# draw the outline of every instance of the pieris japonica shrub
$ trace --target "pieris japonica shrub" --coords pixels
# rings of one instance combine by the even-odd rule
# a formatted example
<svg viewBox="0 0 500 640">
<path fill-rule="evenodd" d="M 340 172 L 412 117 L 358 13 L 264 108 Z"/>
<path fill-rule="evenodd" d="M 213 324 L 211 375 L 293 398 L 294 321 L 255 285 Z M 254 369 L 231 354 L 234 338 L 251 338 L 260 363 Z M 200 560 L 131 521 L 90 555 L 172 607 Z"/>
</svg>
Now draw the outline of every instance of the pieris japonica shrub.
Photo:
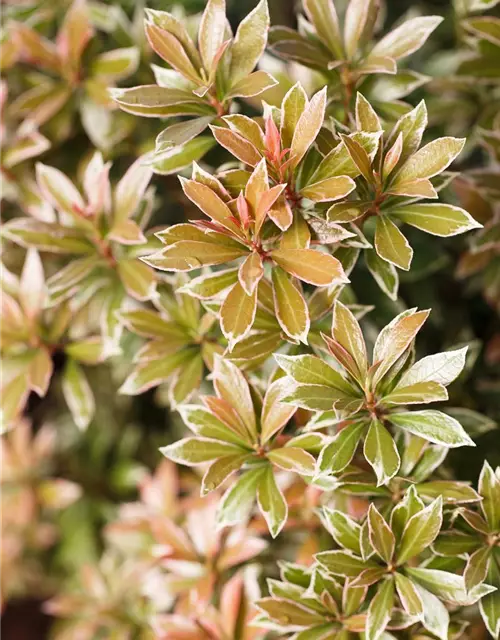
<svg viewBox="0 0 500 640">
<path fill-rule="evenodd" d="M 2 536 L 4 633 L 6 638 L 158 640 L 475 640 L 500 637 L 500 317 L 500 15 L 496 0 L 452 0 L 443 3 L 372 0 L 283 0 L 131 3 L 69 0 L 51 2 L 4 2 L 1 39 L 2 177 Z"/>
</svg>

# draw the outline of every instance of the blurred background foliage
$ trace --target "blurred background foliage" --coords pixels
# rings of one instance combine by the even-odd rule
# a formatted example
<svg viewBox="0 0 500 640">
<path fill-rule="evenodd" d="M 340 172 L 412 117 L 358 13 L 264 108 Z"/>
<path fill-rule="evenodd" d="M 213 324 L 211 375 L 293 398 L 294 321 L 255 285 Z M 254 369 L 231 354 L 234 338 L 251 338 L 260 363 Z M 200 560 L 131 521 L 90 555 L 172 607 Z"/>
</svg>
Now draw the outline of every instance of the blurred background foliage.
<svg viewBox="0 0 500 640">
<path fill-rule="evenodd" d="M 102 529 L 117 517 L 121 503 L 137 500 L 137 487 L 160 462 L 159 447 L 183 433 L 179 416 L 167 410 L 163 386 L 132 397 L 117 394 L 138 343 L 137 337 L 127 333 L 122 344 L 123 353 L 108 363 L 84 368 L 95 396 L 96 414 L 86 432 L 77 431 L 62 397 L 60 374 L 64 366 L 64 353 L 54 355 L 55 379 L 44 399 L 31 393 L 24 417 L 28 443 L 48 427 L 53 433 L 52 443 L 37 462 L 24 461 L 28 472 L 24 477 L 30 490 L 55 477 L 68 483 L 53 507 L 37 493 L 35 518 L 29 508 L 21 527 L 23 539 L 10 540 L 6 531 L 2 540 L 3 571 L 6 576 L 2 631 L 5 640 L 32 640 L 48 637 L 54 620 L 41 610 L 41 602 L 56 593 L 61 583 L 78 581 L 78 572 L 85 563 L 96 564 L 106 545 Z M 375 308 L 363 319 L 365 329 L 371 336 L 405 307 L 432 308 L 432 313 L 417 342 L 419 356 L 469 344 L 468 372 L 464 382 L 453 387 L 449 405 L 472 409 L 495 421 L 500 421 L 500 299 L 485 299 L 479 277 L 457 280 L 455 267 L 471 242 L 468 235 L 430 242 L 424 234 L 413 228 L 408 235 L 415 252 L 413 269 L 401 277 L 400 299 L 395 303 L 381 293 L 366 270 L 356 270 L 351 277 L 355 298 Z M 482 144 L 481 131 L 497 123 L 500 101 L 500 68 L 494 81 L 452 85 L 449 74 L 467 41 L 459 20 L 464 0 L 387 0 L 384 7 L 386 29 L 405 14 L 437 14 L 446 17 L 425 46 L 408 60 L 411 67 L 432 77 L 429 83 L 415 90 L 407 100 L 414 106 L 425 96 L 430 116 L 429 138 L 448 134 L 468 137 L 467 151 L 460 158 L 460 169 L 467 171 L 489 166 L 491 149 Z M 142 3 L 131 0 L 111 0 L 102 5 L 119 9 L 116 29 L 98 29 L 96 38 L 85 52 L 83 65 L 97 52 L 138 43 L 143 47 L 140 66 L 121 86 L 131 86 L 154 81 L 148 64 L 153 59 L 142 38 Z M 54 144 L 43 154 L 43 162 L 75 175 L 94 149 L 78 118 L 58 122 L 55 130 L 46 129 Z M 147 150 L 162 127 L 161 122 L 120 114 L 122 130 L 116 143 L 104 150 L 105 157 L 113 160 L 112 180 L 119 178 L 139 152 Z M 69 4 L 66 0 L 47 0 L 43 2 L 2 2 L 3 37 L 8 39 L 8 21 L 29 22 L 52 40 Z M 500 464 L 500 449 L 498 429 L 476 435 L 477 448 L 454 449 L 446 460 L 458 479 L 476 482 L 485 457 L 493 467 Z M 153 176 L 156 193 L 152 226 L 161 227 L 191 218 L 176 175 Z M 178 16 L 192 16 L 204 9 L 204 0 L 148 0 L 148 7 L 175 12 Z M 29 68 L 23 63 L 6 64 L 9 55 L 4 53 L 4 74 L 14 98 L 30 83 Z M 297 4 L 291 0 L 269 0 L 271 23 L 296 27 Z M 19 215 L 15 181 L 5 170 L 3 221 Z M 227 0 L 228 16 L 234 29 L 255 4 L 253 0 Z M 4 260 L 10 271 L 20 273 L 25 251 L 9 243 L 4 250 Z M 216 147 L 203 160 L 213 168 L 228 160 L 226 151 Z M 454 184 L 447 189 L 448 200 L 465 202 L 468 195 Z M 4 494 L 4 525 L 8 528 L 11 510 L 20 508 Z M 469 211 L 481 221 L 478 201 Z M 66 502 L 65 496 L 73 485 L 78 494 Z M 500 16 L 499 7 L 489 9 L 488 14 Z M 244 108 L 251 115 L 257 113 L 250 104 Z M 273 545 L 286 544 L 279 538 Z M 302 69 L 299 76 L 311 75 Z"/>
</svg>

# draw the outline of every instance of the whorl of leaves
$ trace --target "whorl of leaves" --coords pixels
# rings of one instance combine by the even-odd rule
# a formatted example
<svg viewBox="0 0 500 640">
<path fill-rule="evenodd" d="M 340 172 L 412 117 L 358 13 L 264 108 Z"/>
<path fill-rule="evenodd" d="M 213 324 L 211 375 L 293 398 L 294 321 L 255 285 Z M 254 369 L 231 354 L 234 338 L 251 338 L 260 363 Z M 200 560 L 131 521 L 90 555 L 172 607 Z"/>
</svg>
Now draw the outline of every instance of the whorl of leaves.
<svg viewBox="0 0 500 640">
<path fill-rule="evenodd" d="M 209 640 L 370 640 L 467 638 L 469 622 L 500 639 L 500 469 L 484 461 L 476 489 L 464 479 L 453 457 L 495 426 L 490 395 L 500 392 L 491 372 L 500 361 L 500 330 L 475 326 L 500 312 L 500 20 L 496 0 L 454 0 L 452 18 L 411 12 L 387 29 L 383 23 L 392 5 L 378 0 L 301 0 L 295 28 L 271 24 L 268 0 L 261 0 L 233 31 L 226 0 L 208 0 L 198 17 L 148 7 L 132 13 L 117 4 L 72 0 L 62 14 L 42 2 L 9 3 L 0 43 L 4 78 L 0 88 L 5 220 L 1 230 L 5 259 L 1 274 L 2 438 L 6 601 L 39 588 L 45 612 L 60 619 L 53 638 L 115 638 Z M 158 440 L 139 421 L 157 405 L 169 406 L 168 431 Z M 457 51 L 436 51 L 449 20 Z M 447 331 L 446 324 L 456 311 L 463 328 Z M 465 310 L 470 300 L 482 306 L 477 319 Z M 448 310 L 446 286 L 460 300 Z M 477 382 L 473 369 L 479 361 L 487 374 Z M 45 581 L 44 571 L 53 561 L 56 573 Z M 489 340 L 482 351 L 476 333 Z"/>
</svg>

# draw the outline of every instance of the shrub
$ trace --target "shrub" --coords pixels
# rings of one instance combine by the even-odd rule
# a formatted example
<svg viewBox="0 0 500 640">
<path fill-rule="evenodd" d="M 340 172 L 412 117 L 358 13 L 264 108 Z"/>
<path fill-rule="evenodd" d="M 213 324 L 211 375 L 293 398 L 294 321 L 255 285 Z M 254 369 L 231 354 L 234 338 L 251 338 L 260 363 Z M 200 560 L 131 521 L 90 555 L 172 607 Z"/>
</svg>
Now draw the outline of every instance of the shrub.
<svg viewBox="0 0 500 640">
<path fill-rule="evenodd" d="M 34 612 L 48 615 L 48 631 L 29 630 L 30 637 L 216 640 L 351 640 L 500 638 L 500 449 L 496 421 L 500 415 L 500 190 L 500 22 L 496 0 L 456 0 L 434 16 L 424 1 L 408 8 L 379 0 L 301 0 L 293 17 L 288 2 L 262 0 L 245 15 L 237 4 L 208 0 L 201 12 L 75 0 L 61 3 L 6 3 L 2 36 L 3 178 L 4 202 L 2 288 L 3 595 L 6 637 L 21 637 Z M 280 26 L 270 15 L 285 16 L 291 24 Z"/>
</svg>

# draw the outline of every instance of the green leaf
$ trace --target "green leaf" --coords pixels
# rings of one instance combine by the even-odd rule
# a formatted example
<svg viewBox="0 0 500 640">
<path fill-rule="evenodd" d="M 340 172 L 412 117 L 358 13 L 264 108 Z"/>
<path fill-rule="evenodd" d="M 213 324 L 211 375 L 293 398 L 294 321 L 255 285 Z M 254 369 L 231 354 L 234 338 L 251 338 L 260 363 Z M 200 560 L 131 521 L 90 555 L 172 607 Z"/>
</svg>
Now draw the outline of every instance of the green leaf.
<svg viewBox="0 0 500 640">
<path fill-rule="evenodd" d="M 463 577 L 446 571 L 416 567 L 406 567 L 405 572 L 412 580 L 440 598 L 457 605 L 462 606 L 469 606 L 475 603 L 486 595 L 494 591 L 495 587 L 485 584 L 478 585 L 468 592 L 466 591 Z"/>
<path fill-rule="evenodd" d="M 373 354 L 373 363 L 381 362 L 374 374 L 374 382 L 378 383 L 392 367 L 400 357 L 412 343 L 420 329 L 429 315 L 429 311 L 418 311 L 412 310 L 400 314 L 389 323 L 380 333 L 375 343 Z"/>
<path fill-rule="evenodd" d="M 155 84 L 126 88 L 113 88 L 109 89 L 110 96 L 117 102 L 121 109 L 129 113 L 149 117 L 164 117 L 172 115 L 187 115 L 191 114 L 206 115 L 212 114 L 216 115 L 214 109 L 208 106 L 205 102 L 190 91 L 185 89 L 178 89 L 163 87 Z"/>
<path fill-rule="evenodd" d="M 383 402 L 393 404 L 421 404 L 438 401 L 447 400 L 448 394 L 444 386 L 436 382 L 418 382 L 407 386 L 400 386 L 400 384 L 388 395 L 384 397 Z"/>
<path fill-rule="evenodd" d="M 463 370 L 468 347 L 456 350 L 444 352 L 424 357 L 413 365 L 404 373 L 395 390 L 419 383 L 426 382 L 434 382 L 444 386 L 447 386 L 456 379 Z"/>
<path fill-rule="evenodd" d="M 201 57 L 206 72 L 209 73 L 214 59 L 225 39 L 226 21 L 225 0 L 208 0 L 200 22 L 198 40 Z"/>
<path fill-rule="evenodd" d="M 345 197 L 355 189 L 355 182 L 349 176 L 334 176 L 315 183 L 309 184 L 303 187 L 300 192 L 301 196 L 315 202 L 323 202 L 335 200 Z"/>
<path fill-rule="evenodd" d="M 446 456 L 447 450 L 446 448 L 440 445 L 428 445 L 424 450 L 418 463 L 411 472 L 413 479 L 418 482 L 423 482 L 432 472 L 436 470 L 439 465 L 442 464 Z M 417 438 L 417 437 L 410 434 L 404 437 Z M 424 439 L 418 437 L 419 441 L 424 442 Z"/>
<path fill-rule="evenodd" d="M 408 431 L 431 442 L 452 448 L 463 446 L 475 446 L 474 442 L 470 438 L 460 424 L 453 418 L 439 411 L 431 410 L 422 410 L 424 411 L 404 412 L 395 414 L 391 414 L 390 419 L 391 423 L 398 427 Z"/>
<path fill-rule="evenodd" d="M 323 123 L 326 105 L 326 86 L 323 89 L 315 94 L 300 116 L 294 131 L 291 146 L 292 167 L 296 167 L 304 156 L 316 138 Z"/>
<path fill-rule="evenodd" d="M 394 605 L 394 595 L 395 597 L 394 581 L 392 576 L 382 582 L 372 600 L 368 609 L 368 613 L 366 623 L 366 640 L 378 640 L 382 635 L 391 617 L 392 610 Z"/>
<path fill-rule="evenodd" d="M 260 442 L 263 445 L 285 426 L 296 411 L 295 407 L 291 407 L 282 401 L 284 397 L 289 389 L 289 380 L 285 377 L 274 381 L 267 389 L 264 397 L 261 416 L 261 425 Z"/>
<path fill-rule="evenodd" d="M 356 119 L 356 127 L 359 131 L 376 132 L 383 130 L 378 116 L 372 106 L 364 96 L 358 92 L 356 98 L 356 105 L 355 109 Z"/>
<path fill-rule="evenodd" d="M 20 22 L 14 22 L 12 25 L 12 36 L 14 36 L 24 51 L 25 55 L 29 56 L 33 59 L 43 68 L 53 72 L 60 72 L 60 60 L 57 49 L 54 44 L 39 34 L 27 25 Z"/>
<path fill-rule="evenodd" d="M 168 399 L 171 409 L 174 410 L 178 407 L 179 403 L 186 402 L 193 393 L 199 388 L 203 378 L 204 366 L 204 361 L 201 353 L 197 353 L 185 364 L 178 369 L 173 375 L 168 390 Z"/>
<path fill-rule="evenodd" d="M 395 301 L 397 298 L 399 284 L 399 280 L 397 272 L 394 266 L 386 261 L 380 258 L 374 250 L 369 249 L 364 252 L 366 265 L 378 285 L 381 289 L 390 299 Z"/>
<path fill-rule="evenodd" d="M 345 585 L 343 593 L 343 611 L 346 616 L 350 616 L 356 613 L 366 598 L 366 587 L 359 588 L 352 585 L 352 580 L 349 583 Z M 344 637 L 340 636 L 340 640 L 349 640 L 349 636 L 345 635 Z"/>
<path fill-rule="evenodd" d="M 362 145 L 353 138 L 343 134 L 339 134 L 343 143 L 346 147 L 349 155 L 362 176 L 370 183 L 373 181 L 373 170 L 371 164 L 371 159 L 370 157 Z"/>
<path fill-rule="evenodd" d="M 478 548 L 478 540 L 475 536 L 451 531 L 450 533 L 445 531 L 439 535 L 437 539 L 434 542 L 432 548 L 435 553 L 447 557 L 454 557 L 472 553 Z"/>
<path fill-rule="evenodd" d="M 127 77 L 136 71 L 140 60 L 140 52 L 138 47 L 126 47 L 105 52 L 96 57 L 91 66 L 91 75 L 105 81 L 107 84 L 111 84 Z"/>
<path fill-rule="evenodd" d="M 368 528 L 370 541 L 371 545 L 378 555 L 388 564 L 391 562 L 395 547 L 395 537 L 387 523 L 383 517 L 374 505 L 370 504 L 368 515 Z"/>
<path fill-rule="evenodd" d="M 180 170 L 190 166 L 194 162 L 198 161 L 212 148 L 217 144 L 212 136 L 199 136 L 177 147 L 173 147 L 163 152 L 152 157 L 150 163 L 154 173 L 161 175 L 168 175 L 179 172 Z"/>
<path fill-rule="evenodd" d="M 484 582 L 486 578 L 488 570 L 488 564 L 490 560 L 491 550 L 489 547 L 483 547 L 476 550 L 470 557 L 464 572 L 464 581 L 466 590 L 469 592 L 477 586 Z"/>
<path fill-rule="evenodd" d="M 344 142 L 341 142 L 325 156 L 313 175 L 310 181 L 312 183 L 319 182 L 333 176 L 346 176 L 355 178 L 361 173 L 353 161 Z M 371 160 L 373 160 L 378 149 L 380 138 L 380 132 L 373 133 L 361 132 L 355 132 L 348 137 L 352 139 L 361 145 L 368 155 Z"/>
<path fill-rule="evenodd" d="M 401 131 L 397 136 L 393 144 L 387 152 L 384 158 L 383 166 L 382 175 L 383 180 L 385 181 L 393 170 L 397 165 L 401 157 L 403 149 L 403 135 Z"/>
<path fill-rule="evenodd" d="M 409 270 L 413 255 L 413 251 L 406 238 L 395 224 L 386 216 L 379 216 L 377 219 L 375 237 L 375 247 L 379 256 L 385 260 L 404 270 Z"/>
<path fill-rule="evenodd" d="M 153 360 L 149 360 L 139 363 L 122 385 L 119 390 L 119 394 L 130 395 L 138 395 L 168 379 L 171 375 L 183 365 L 191 360 L 195 352 L 192 348 L 186 348 Z"/>
<path fill-rule="evenodd" d="M 28 398 L 30 390 L 27 379 L 26 373 L 22 372 L 21 374 L 14 377 L 10 380 L 2 384 L 1 393 L 0 416 L 0 429 L 2 433 L 8 430 L 19 416 Z"/>
<path fill-rule="evenodd" d="M 424 588 L 419 584 L 412 581 L 412 583 L 420 597 L 423 605 L 423 614 L 422 623 L 425 628 L 441 640 L 448 640 L 448 631 L 450 620 L 448 611 L 444 604 L 434 595 Z"/>
<path fill-rule="evenodd" d="M 118 313 L 118 317 L 128 330 L 145 337 L 164 339 L 169 345 L 180 346 L 188 345 L 189 339 L 189 335 L 177 323 L 164 319 L 159 313 L 149 309 L 139 309 L 131 311 L 122 311 Z"/>
<path fill-rule="evenodd" d="M 339 550 L 337 551 L 326 551 L 318 553 L 314 556 L 316 561 L 329 572 L 336 575 L 355 578 L 363 571 L 367 569 L 377 567 L 373 562 L 365 562 L 360 558 L 348 552 Z"/>
<path fill-rule="evenodd" d="M 257 429 L 255 413 L 252 397 L 249 386 L 244 376 L 238 368 L 231 362 L 216 355 L 214 360 L 213 383 L 218 396 L 230 404 L 235 410 L 242 420 L 253 442 L 255 442 L 257 437 Z"/>
<path fill-rule="evenodd" d="M 254 504 L 257 491 L 261 480 L 267 469 L 267 464 L 244 472 L 237 480 L 226 492 L 219 503 L 217 518 L 218 526 L 222 527 L 234 525 L 240 525 L 248 520 Z"/>
<path fill-rule="evenodd" d="M 404 196 L 416 200 L 424 198 L 429 198 L 433 199 L 438 198 L 438 194 L 431 181 L 425 178 L 423 179 L 418 179 L 410 182 L 406 182 L 399 185 L 395 184 L 389 187 L 387 193 L 396 196 Z"/>
<path fill-rule="evenodd" d="M 23 267 L 19 283 L 18 298 L 28 323 L 36 322 L 39 318 L 46 303 L 47 295 L 47 288 L 45 282 L 44 270 L 41 258 L 37 250 L 33 248 L 29 248 L 26 253 Z M 25 324 L 22 320 L 20 324 Z"/>
<path fill-rule="evenodd" d="M 444 137 L 432 141 L 419 150 L 410 157 L 401 168 L 393 180 L 393 184 L 398 185 L 412 182 L 418 179 L 427 179 L 437 175 L 446 169 L 462 150 L 466 140 L 450 137 Z"/>
<path fill-rule="evenodd" d="M 374 56 L 386 56 L 398 60 L 408 56 L 417 50 L 421 48 L 429 36 L 444 19 L 440 16 L 423 16 L 408 20 L 382 38 L 374 47 L 371 52 L 368 59 Z"/>
<path fill-rule="evenodd" d="M 283 341 L 279 328 L 275 331 L 254 331 L 245 339 L 237 344 L 230 355 L 230 360 L 240 367 L 247 369 L 252 369 L 261 365 L 281 346 Z"/>
<path fill-rule="evenodd" d="M 300 628 L 322 623 L 324 619 L 321 613 L 309 609 L 301 604 L 288 599 L 273 597 L 259 599 L 256 604 L 270 619 L 282 624 L 285 620 L 287 625 L 293 625 L 293 628 L 297 627 Z"/>
<path fill-rule="evenodd" d="M 188 32 L 183 23 L 170 13 L 146 8 L 145 11 L 146 19 L 163 30 L 170 32 L 181 44 L 195 67 L 197 68 L 201 66 L 201 60 L 198 52 Z"/>
<path fill-rule="evenodd" d="M 304 10 L 310 21 L 313 24 L 317 34 L 320 39 L 337 59 L 342 59 L 343 55 L 343 47 L 338 18 L 333 0 L 303 0 L 303 4 Z"/>
<path fill-rule="evenodd" d="M 340 262 L 332 256 L 322 252 L 311 249 L 292 249 L 288 248 L 271 251 L 270 256 L 283 270 L 300 279 L 316 286 L 331 286 L 329 285 L 348 282 Z"/>
<path fill-rule="evenodd" d="M 355 238 L 356 235 L 341 225 L 318 218 L 311 218 L 306 224 L 304 219 L 305 226 L 297 224 L 297 230 L 300 232 L 307 230 L 307 236 L 310 236 L 310 229 L 314 232 L 317 241 L 322 244 L 327 245 L 333 245 L 349 238 Z M 303 246 L 310 241 L 310 237 L 306 237 L 306 232 L 302 236 L 298 234 L 298 240 L 294 247 Z M 343 264 L 344 270 L 350 265 L 347 262 L 347 266 Z M 295 227 L 295 219 L 294 224 L 288 231 Z M 317 295 L 322 296 L 320 291 Z M 349 252 L 349 248 L 345 249 Z"/>
<path fill-rule="evenodd" d="M 148 41 L 152 49 L 166 62 L 187 79 L 193 82 L 200 87 L 203 83 L 198 71 L 193 64 L 182 44 L 173 34 L 151 22 L 146 20 L 145 25 L 145 33 Z"/>
<path fill-rule="evenodd" d="M 478 493 L 466 483 L 457 481 L 453 481 L 435 480 L 437 481 L 425 482 L 416 485 L 418 492 L 423 498 L 432 499 L 441 495 L 445 503 L 461 503 L 476 502 L 481 499 Z"/>
<path fill-rule="evenodd" d="M 43 196 L 56 210 L 73 214 L 76 208 L 83 210 L 85 206 L 83 199 L 80 193 L 73 184 L 62 172 L 57 169 L 38 162 L 36 165 L 36 175 L 38 185 Z"/>
<path fill-rule="evenodd" d="M 318 467 L 319 473 L 337 474 L 347 467 L 352 459 L 364 432 L 368 429 L 365 421 L 359 421 L 345 427 L 336 435 L 335 439 L 322 450 L 318 460 Z"/>
<path fill-rule="evenodd" d="M 93 270 L 101 264 L 97 255 L 90 256 L 73 260 L 67 265 L 58 271 L 46 281 L 50 297 L 60 301 L 62 296 L 66 298 L 72 295 L 79 284 L 93 272 Z M 27 250 L 32 251 L 33 249 Z"/>
<path fill-rule="evenodd" d="M 360 535 L 361 529 L 360 525 L 349 516 L 341 511 L 324 507 L 321 512 L 322 522 L 328 531 L 339 545 L 353 552 L 357 555 L 361 555 L 360 540 Z"/>
<path fill-rule="evenodd" d="M 282 529 L 286 522 L 288 513 L 288 505 L 280 489 L 277 484 L 272 468 L 269 466 L 260 480 L 257 493 L 259 508 L 265 519 L 272 537 L 276 538 Z"/>
<path fill-rule="evenodd" d="M 479 608 L 483 619 L 488 630 L 495 639 L 496 640 L 500 637 L 500 590 L 498 590 L 482 597 L 479 603 Z M 495 562 L 490 562 L 490 566 L 487 579 L 496 585 L 500 585 L 500 570 L 498 566 Z"/>
<path fill-rule="evenodd" d="M 95 403 L 93 393 L 82 369 L 78 363 L 71 359 L 68 359 L 63 373 L 62 382 L 63 395 L 75 422 L 79 429 L 83 430 L 87 428 L 94 415 L 95 409 Z"/>
<path fill-rule="evenodd" d="M 352 357 L 356 365 L 356 371 L 352 372 L 359 381 L 363 382 L 365 376 L 367 371 L 367 355 L 365 341 L 359 324 L 355 317 L 349 309 L 337 300 L 334 306 L 332 324 L 332 336 Z"/>
<path fill-rule="evenodd" d="M 237 454 L 226 455 L 219 458 L 212 462 L 203 477 L 201 491 L 202 496 L 216 489 L 228 479 L 235 471 L 240 469 L 251 456 L 247 453 Z"/>
<path fill-rule="evenodd" d="M 324 385 L 352 395 L 353 389 L 345 379 L 338 372 L 325 362 L 316 356 L 311 355 L 291 356 L 276 354 L 275 359 L 281 368 L 297 382 L 301 384 L 310 385 Z"/>
<path fill-rule="evenodd" d="M 203 300 L 208 300 L 217 296 L 232 287 L 238 281 L 238 268 L 232 268 L 196 277 L 177 289 L 177 293 L 186 293 L 196 298 Z"/>
<path fill-rule="evenodd" d="M 8 148 L 4 152 L 2 161 L 5 167 L 11 168 L 31 158 L 37 157 L 49 149 L 51 145 L 50 141 L 37 131 L 33 131 L 11 143 Z"/>
<path fill-rule="evenodd" d="M 414 485 L 411 485 L 406 492 L 403 497 L 394 508 L 391 514 L 391 520 L 390 522 L 391 528 L 397 539 L 400 540 L 405 527 L 412 516 L 424 509 L 424 504 L 418 495 Z"/>
<path fill-rule="evenodd" d="M 344 44 L 346 53 L 348 59 L 352 59 L 355 55 L 359 47 L 364 43 L 366 36 L 370 37 L 370 32 L 375 22 L 378 8 L 377 3 L 372 0 L 352 0 L 348 5 L 344 21 Z"/>
<path fill-rule="evenodd" d="M 388 145 L 394 145 L 399 135 L 402 134 L 402 151 L 400 161 L 401 162 L 411 156 L 419 148 L 423 134 L 427 125 L 427 110 L 425 102 L 422 100 L 415 108 L 400 118 L 396 124 L 392 132 L 388 141 Z"/>
<path fill-rule="evenodd" d="M 194 466 L 229 455 L 240 455 L 245 452 L 238 446 L 228 443 L 201 437 L 189 437 L 180 440 L 170 445 L 160 448 L 160 452 L 168 459 L 180 464 L 184 464 L 190 466 Z"/>
<path fill-rule="evenodd" d="M 123 325 L 118 321 L 117 311 L 120 311 L 124 303 L 125 293 L 122 286 L 116 286 L 107 289 L 107 295 L 104 301 L 100 317 L 100 330 L 102 341 L 102 359 L 112 356 L 121 354 L 120 341 L 123 331 Z"/>
<path fill-rule="evenodd" d="M 53 365 L 52 358 L 49 351 L 46 347 L 40 346 L 36 351 L 34 356 L 29 366 L 29 387 L 40 397 L 44 397 L 47 392 L 53 371 Z"/>
<path fill-rule="evenodd" d="M 284 397 L 283 401 L 291 404 L 296 407 L 300 407 L 312 411 L 327 411 L 331 410 L 334 404 L 339 398 L 340 392 L 324 385 L 308 384 L 306 385 L 296 385 L 295 388 Z"/>
<path fill-rule="evenodd" d="M 371 208 L 372 204 L 368 202 L 347 201 L 332 205 L 327 212 L 327 219 L 329 222 L 342 223 L 352 222 L 363 215 Z"/>
<path fill-rule="evenodd" d="M 391 435 L 379 420 L 372 420 L 364 444 L 364 454 L 377 476 L 377 486 L 385 484 L 397 473 L 400 463 L 400 457 L 393 439 Z"/>
<path fill-rule="evenodd" d="M 271 450 L 267 454 L 267 458 L 274 464 L 287 471 L 292 471 L 301 475 L 310 475 L 314 472 L 315 460 L 313 456 L 302 449 L 289 446 Z"/>
<path fill-rule="evenodd" d="M 243 163 L 254 167 L 258 165 L 261 160 L 261 155 L 253 143 L 248 140 L 240 134 L 230 129 L 211 125 L 210 128 L 217 142 Z"/>
<path fill-rule="evenodd" d="M 493 16 L 479 16 L 464 20 L 461 24 L 475 35 L 492 43 L 500 47 L 500 23 L 499 19 Z M 488 2 L 484 0 L 479 3 L 483 5 L 483 9 L 487 9 Z M 497 2 L 492 2 L 491 5 L 497 4 Z"/>
<path fill-rule="evenodd" d="M 53 223 L 47 223 L 29 218 L 14 218 L 3 225 L 2 235 L 13 242 L 27 248 L 33 247 L 39 250 L 60 254 L 90 254 L 95 253 L 95 247 L 87 240 L 82 231 Z"/>
<path fill-rule="evenodd" d="M 298 447 L 305 450 L 313 455 L 319 454 L 324 445 L 324 444 L 328 437 L 321 433 L 317 432 L 309 432 L 305 431 L 302 433 L 293 437 L 286 442 L 286 447 Z"/>
<path fill-rule="evenodd" d="M 376 583 L 380 583 L 384 577 L 387 573 L 387 568 L 380 566 L 364 570 L 356 579 L 352 581 L 352 585 L 359 588 L 366 588 Z"/>
<path fill-rule="evenodd" d="M 241 97 L 247 98 L 256 96 L 277 85 L 278 83 L 271 74 L 261 70 L 252 73 L 232 86 L 230 92 L 226 95 L 226 99 L 230 98 Z"/>
<path fill-rule="evenodd" d="M 287 273 L 279 267 L 275 267 L 272 271 L 273 294 L 276 316 L 281 327 L 286 334 L 291 338 L 307 344 L 307 336 L 309 331 L 310 323 L 309 315 L 307 305 L 298 287 L 290 279 Z"/>
<path fill-rule="evenodd" d="M 178 407 L 178 410 L 185 424 L 197 435 L 212 439 L 220 440 L 241 446 L 246 447 L 251 450 L 252 442 L 249 438 L 247 431 L 243 423 L 232 415 L 228 416 L 223 423 L 222 417 L 226 418 L 226 415 L 218 417 L 202 406 L 186 404 Z"/>
<path fill-rule="evenodd" d="M 154 272 L 150 267 L 136 259 L 128 259 L 118 260 L 117 269 L 120 279 L 128 294 L 137 300 L 142 301 L 150 300 L 155 297 L 156 287 L 156 277 Z"/>
<path fill-rule="evenodd" d="M 410 225 L 433 235 L 444 237 L 457 235 L 482 226 L 477 222 L 462 208 L 451 205 L 440 203 L 416 203 L 395 208 L 390 210 L 390 215 L 395 217 Z"/>
<path fill-rule="evenodd" d="M 238 273 L 239 281 L 245 292 L 249 296 L 255 293 L 258 284 L 264 274 L 263 263 L 260 254 L 252 251 L 241 265 Z"/>
<path fill-rule="evenodd" d="M 180 177 L 182 188 L 186 196 L 202 211 L 215 222 L 229 230 L 235 235 L 240 236 L 241 232 L 238 226 L 234 221 L 232 212 L 228 206 L 218 194 L 208 185 L 192 180 L 187 180 Z"/>
<path fill-rule="evenodd" d="M 94 30 L 90 22 L 89 9 L 85 2 L 73 2 L 65 14 L 64 19 L 59 29 L 57 41 L 60 60 L 64 70 L 71 75 L 78 75 L 80 68 L 83 53 L 89 41 L 94 36 Z M 64 47 L 59 43 L 65 43 Z"/>
<path fill-rule="evenodd" d="M 233 85 L 250 74 L 257 64 L 267 44 L 267 34 L 270 22 L 267 0 L 261 0 L 254 10 L 247 15 L 239 24 L 231 49 L 231 54 L 230 79 Z"/>
<path fill-rule="evenodd" d="M 282 113 L 281 128 L 280 132 L 281 136 L 282 144 L 284 148 L 290 148 L 296 126 L 307 104 L 308 100 L 307 95 L 299 81 L 286 93 L 283 99 L 281 109 Z"/>
<path fill-rule="evenodd" d="M 489 526 L 492 531 L 500 531 L 500 479 L 497 473 L 492 468 L 486 460 L 483 465 L 479 480 L 478 490 L 483 499 L 481 503 L 481 507 Z"/>
<path fill-rule="evenodd" d="M 385 102 L 391 103 L 406 97 L 413 91 L 430 81 L 430 77 L 412 70 L 404 69 L 399 69 L 396 74 L 390 75 L 387 74 L 376 77 L 374 85 L 370 92 L 370 98 L 375 101 L 384 103 Z M 409 112 L 406 109 L 401 112 L 396 111 L 396 117 Z"/>
<path fill-rule="evenodd" d="M 446 413 L 457 419 L 471 437 L 475 438 L 496 428 L 497 426 L 496 422 L 487 416 L 480 413 L 464 407 L 451 407 L 446 409 Z"/>
<path fill-rule="evenodd" d="M 202 240 L 181 240 L 172 244 L 164 249 L 141 259 L 144 263 L 154 268 L 164 271 L 188 271 L 205 266 L 210 266 L 231 261 L 248 254 L 247 250 L 222 234 L 207 234 L 202 235 Z"/>
<path fill-rule="evenodd" d="M 229 292 L 226 297 L 220 311 L 220 323 L 221 329 L 229 344 L 229 350 L 232 351 L 234 345 L 242 340 L 247 336 L 251 329 L 254 321 L 257 307 L 257 291 L 255 288 L 252 294 L 248 295 L 238 281 Z"/>
<path fill-rule="evenodd" d="M 154 163 L 159 161 L 157 160 L 163 159 L 164 152 L 172 148 L 185 144 L 203 132 L 214 118 L 214 116 L 211 115 L 182 121 L 169 126 L 158 135 L 155 142 L 155 154 L 153 158 Z"/>
<path fill-rule="evenodd" d="M 408 521 L 403 531 L 397 554 L 397 560 L 398 564 L 403 564 L 430 546 L 437 536 L 442 526 L 442 499 L 440 496 L 425 508 L 412 516 Z"/>
<path fill-rule="evenodd" d="M 394 575 L 395 577 L 395 584 L 399 598 L 404 609 L 409 616 L 416 616 L 421 618 L 424 612 L 422 599 L 416 586 L 407 577 L 397 571 Z"/>
</svg>

